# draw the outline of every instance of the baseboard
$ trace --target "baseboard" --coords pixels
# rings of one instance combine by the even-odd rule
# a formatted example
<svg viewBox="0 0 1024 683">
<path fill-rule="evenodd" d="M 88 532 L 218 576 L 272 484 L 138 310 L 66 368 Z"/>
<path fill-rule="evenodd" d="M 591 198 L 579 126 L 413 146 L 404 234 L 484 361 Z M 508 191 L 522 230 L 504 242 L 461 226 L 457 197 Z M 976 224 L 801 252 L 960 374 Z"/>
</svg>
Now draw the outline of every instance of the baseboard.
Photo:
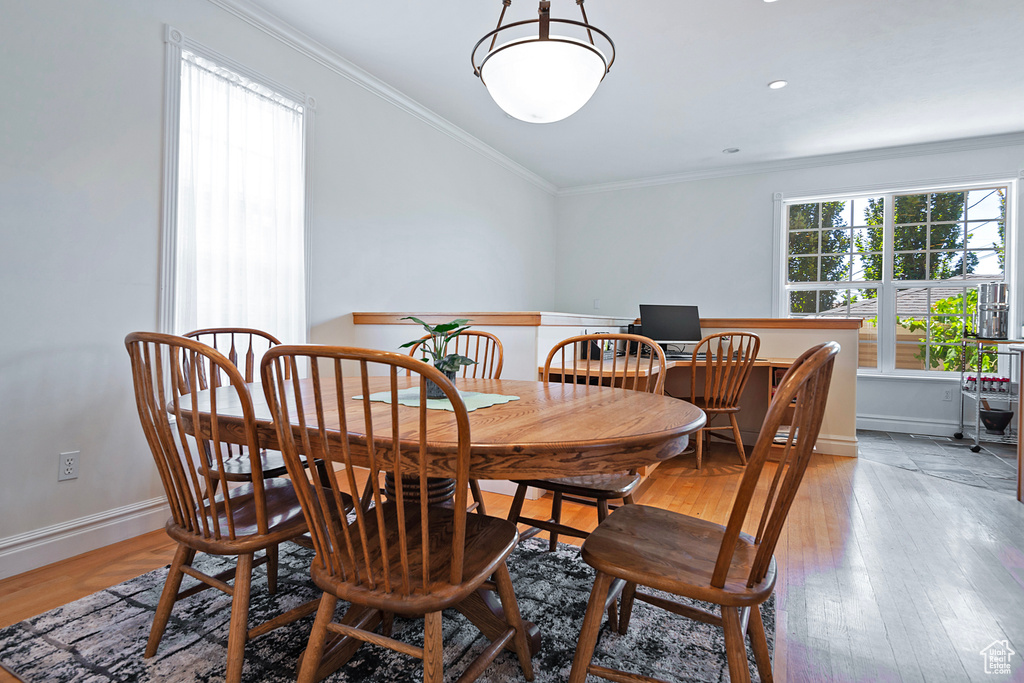
<svg viewBox="0 0 1024 683">
<path fill-rule="evenodd" d="M 858 429 L 917 434 L 936 436 L 950 436 L 958 430 L 959 426 L 956 422 L 928 419 L 902 417 L 883 415 L 858 414 L 856 418 Z"/>
<path fill-rule="evenodd" d="M 514 496 L 517 488 L 517 483 L 507 480 L 477 480 L 481 490 L 510 496 Z M 536 500 L 543 496 L 545 492 L 543 490 L 532 487 L 528 487 L 526 495 L 526 499 L 531 500 Z"/>
<path fill-rule="evenodd" d="M 0 580 L 157 529 L 162 528 L 169 515 L 166 500 L 163 496 L 109 510 L 51 526 L 0 539 Z"/>
<path fill-rule="evenodd" d="M 814 453 L 825 455 L 832 455 L 844 457 L 858 457 L 858 442 L 856 437 L 851 437 L 836 435 L 819 434 Z M 758 434 L 751 432 L 741 432 L 745 446 L 749 449 L 756 441 Z"/>
</svg>

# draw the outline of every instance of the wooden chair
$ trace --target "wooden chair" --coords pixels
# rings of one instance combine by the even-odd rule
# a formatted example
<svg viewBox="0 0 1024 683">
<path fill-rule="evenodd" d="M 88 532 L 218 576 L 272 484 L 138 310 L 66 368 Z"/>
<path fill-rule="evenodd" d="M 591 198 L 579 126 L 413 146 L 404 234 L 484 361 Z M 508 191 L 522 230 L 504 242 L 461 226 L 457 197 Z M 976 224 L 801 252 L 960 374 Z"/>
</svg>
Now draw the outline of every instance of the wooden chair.
<svg viewBox="0 0 1024 683">
<path fill-rule="evenodd" d="M 450 341 L 448 347 L 449 353 L 456 353 L 472 359 L 477 362 L 472 365 L 463 366 L 458 372 L 456 376 L 475 378 L 487 378 L 500 379 L 503 365 L 503 347 L 499 338 L 491 333 L 473 329 L 469 329 L 462 332 Z M 419 343 L 410 348 L 409 355 L 415 358 L 420 347 L 431 335 L 425 335 Z"/>
<path fill-rule="evenodd" d="M 492 333 L 470 329 L 462 332 L 449 343 L 449 352 L 463 355 L 474 360 L 475 364 L 462 367 L 456 376 L 489 379 L 500 379 L 503 365 L 503 347 L 499 338 Z M 481 514 L 486 514 L 484 497 L 476 479 L 470 479 L 469 484 L 473 496 L 475 509 Z M 425 335 L 419 343 L 410 348 L 409 355 L 415 358 L 418 350 L 426 340 L 430 339 L 430 335 Z"/>
<path fill-rule="evenodd" d="M 505 625 L 459 680 L 475 680 L 511 641 L 527 679 L 533 678 L 529 647 L 505 560 L 518 542 L 517 528 L 505 520 L 466 512 L 470 457 L 470 427 L 466 406 L 450 381 L 434 367 L 402 354 L 364 349 L 317 346 L 279 346 L 268 352 L 263 361 L 263 383 L 291 477 L 312 476 L 316 486 L 298 491 L 317 553 L 311 568 L 312 579 L 324 591 L 299 673 L 299 683 L 316 681 L 330 670 L 335 650 L 324 646 L 329 633 L 383 646 L 424 660 L 424 682 L 439 683 L 443 680 L 442 610 L 459 605 L 478 589 L 487 586 L 497 589 L 504 612 Z M 421 491 L 427 491 L 427 473 L 438 467 L 448 467 L 455 479 L 454 506 L 429 505 L 425 494 L 406 500 L 405 477 L 414 476 Z M 370 401 L 370 375 L 386 374 L 391 395 L 398 391 L 399 375 L 411 370 L 420 400 L 418 409 Z M 425 640 L 422 648 L 390 638 L 392 615 L 424 616 Z M 360 494 L 355 467 L 369 467 L 369 482 L 379 481 L 381 471 L 396 472 L 395 500 L 384 502 L 379 486 L 369 486 Z M 454 412 L 426 410 L 426 382 L 429 378 L 445 391 Z M 304 476 L 299 452 L 344 468 L 328 467 L 326 482 L 317 467 Z M 327 512 L 344 496 L 362 500 L 347 517 L 335 518 Z M 286 379 L 304 360 L 309 360 L 310 381 Z M 416 411 L 418 418 L 415 428 L 399 427 L 400 411 Z M 442 449 L 430 443 L 431 429 L 442 429 L 447 440 Z M 340 415 L 332 425 L 325 422 L 324 405 L 336 406 Z M 352 603 L 339 622 L 332 619 L 339 599 Z M 353 361 L 356 365 L 353 378 L 345 379 Z M 373 631 L 382 622 L 382 634 Z"/>
<path fill-rule="evenodd" d="M 240 372 L 247 384 L 259 381 L 258 370 L 260 359 L 268 349 L 281 343 L 276 337 L 259 329 L 234 327 L 203 328 L 186 333 L 184 337 L 197 340 L 223 353 Z M 250 457 L 244 446 L 225 444 L 225 456 L 223 460 L 224 474 L 228 481 L 251 481 Z M 261 470 L 265 478 L 278 477 L 287 472 L 279 452 L 260 449 Z M 197 378 L 201 389 L 208 389 L 210 379 L 201 373 Z M 213 461 L 208 457 L 207 463 Z"/>
<path fill-rule="evenodd" d="M 690 363 L 690 401 L 704 410 L 707 415 L 707 423 L 697 435 L 695 447 L 697 468 L 701 469 L 704 439 L 718 430 L 731 430 L 742 464 L 747 463 L 744 447 L 736 416 L 740 409 L 739 402 L 759 350 L 760 340 L 757 335 L 749 332 L 729 331 L 706 336 L 697 345 Z M 715 417 L 728 414 L 730 425 L 709 426 Z M 698 367 L 703 369 L 703 394 L 698 396 Z"/>
<path fill-rule="evenodd" d="M 223 462 L 225 450 L 217 418 L 218 403 L 235 402 L 241 407 L 241 430 L 249 454 L 260 453 L 251 399 L 242 376 L 226 356 L 198 341 L 170 335 L 137 332 L 127 336 L 125 341 L 132 364 L 133 382 L 139 417 L 157 467 L 172 514 L 166 525 L 167 534 L 178 544 L 155 615 L 144 657 L 155 656 L 175 601 L 213 587 L 233 596 L 228 641 L 226 681 L 240 681 L 246 641 L 314 612 L 317 602 L 307 603 L 254 628 L 247 628 L 252 568 L 267 563 L 268 589 L 276 593 L 277 571 L 276 544 L 306 532 L 306 525 L 292 482 L 282 479 L 263 479 L 259 457 L 250 457 L 251 481 L 231 486 Z M 237 557 L 236 567 L 212 577 L 191 567 L 197 552 Z M 210 420 L 201 424 L 193 409 L 200 405 L 200 374 L 208 377 Z M 200 580 L 201 584 L 178 593 L 185 574 Z M 200 467 L 207 456 L 203 441 L 209 442 L 216 467 Z M 185 430 L 202 431 L 199 441 Z"/>
<path fill-rule="evenodd" d="M 772 595 L 777 577 L 774 549 L 811 456 L 820 428 L 838 344 L 830 341 L 807 350 L 788 370 L 770 406 L 737 493 L 726 527 L 663 509 L 639 505 L 623 506 L 608 517 L 582 545 L 582 558 L 597 570 L 569 679 L 570 683 L 583 683 L 588 673 L 611 680 L 653 683 L 652 679 L 591 664 L 604 604 L 613 581 L 625 581 L 618 631 L 624 635 L 628 627 L 633 603 L 637 599 L 686 617 L 723 627 L 730 680 L 734 683 L 750 682 L 744 633 L 749 634 L 760 678 L 767 683 L 772 680 L 771 660 L 759 606 Z M 777 468 L 764 469 L 778 427 L 787 416 L 793 398 L 796 402 L 790 434 Z M 636 590 L 638 585 L 720 605 L 719 615 Z M 740 532 L 755 496 L 765 501 L 758 518 L 756 537 Z M 763 475 L 766 482 L 768 486 L 759 486 Z"/>
<path fill-rule="evenodd" d="M 615 385 L 625 389 L 663 394 L 665 379 L 665 359 L 663 350 L 650 338 L 630 334 L 596 334 L 571 337 L 560 342 L 548 354 L 542 376 L 544 382 L 600 384 L 606 376 L 613 376 Z M 556 549 L 559 533 L 585 539 L 587 532 L 561 524 L 561 505 L 564 500 L 596 505 L 599 523 L 609 515 L 609 500 L 621 499 L 628 504 L 633 503 L 632 493 L 642 480 L 636 470 L 615 474 L 598 474 L 563 478 L 516 481 L 518 485 L 508 517 L 511 522 L 528 524 L 532 527 L 522 534 L 523 539 L 530 538 L 544 530 L 549 532 L 549 549 Z M 521 513 L 529 486 L 551 491 L 553 496 L 551 517 L 546 521 L 524 517 Z M 588 361 L 595 344 L 601 347 L 610 344 L 613 350 L 608 359 L 602 351 L 599 358 Z M 635 343 L 636 355 L 617 356 L 617 351 L 631 348 Z"/>
</svg>

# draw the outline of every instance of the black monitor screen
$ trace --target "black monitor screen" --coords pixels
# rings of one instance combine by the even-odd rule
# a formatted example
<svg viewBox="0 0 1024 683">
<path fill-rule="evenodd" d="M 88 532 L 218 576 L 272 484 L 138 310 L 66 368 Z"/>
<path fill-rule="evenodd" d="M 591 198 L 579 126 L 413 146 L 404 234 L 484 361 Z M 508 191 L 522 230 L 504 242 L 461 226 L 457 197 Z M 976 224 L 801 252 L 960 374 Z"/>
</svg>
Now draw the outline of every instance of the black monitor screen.
<svg viewBox="0 0 1024 683">
<path fill-rule="evenodd" d="M 640 304 L 641 324 L 643 335 L 661 344 L 696 344 L 701 340 L 702 336 L 700 325 L 700 318 L 697 306 L 667 305 L 650 305 Z"/>
</svg>

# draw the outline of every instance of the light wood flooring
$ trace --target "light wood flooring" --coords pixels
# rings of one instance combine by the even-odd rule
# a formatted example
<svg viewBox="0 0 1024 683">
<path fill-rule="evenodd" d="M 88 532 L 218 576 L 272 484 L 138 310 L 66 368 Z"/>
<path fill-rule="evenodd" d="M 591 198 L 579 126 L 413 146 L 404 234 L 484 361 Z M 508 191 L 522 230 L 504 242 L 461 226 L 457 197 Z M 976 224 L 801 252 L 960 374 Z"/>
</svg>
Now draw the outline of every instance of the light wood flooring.
<svg viewBox="0 0 1024 683">
<path fill-rule="evenodd" d="M 816 456 L 808 472 L 776 554 L 780 569 L 775 670 L 779 681 L 1024 681 L 1024 508 L 1012 494 L 971 486 L 871 460 Z M 164 532 L 155 532 L 0 582 L 0 626 L 10 624 L 168 563 L 172 553 Z M 703 473 L 695 473 L 692 455 L 663 463 L 654 473 L 639 502 L 724 522 L 742 471 L 734 451 L 716 445 Z M 997 639 L 1010 641 L 1012 672 L 1009 676 L 985 675 L 981 650 Z M 595 509 L 565 504 L 564 520 L 575 527 L 596 524 Z M 502 516 L 512 499 L 488 493 L 489 513 Z M 550 500 L 528 501 L 527 515 L 544 515 Z M 0 681 L 15 680 L 0 671 Z"/>
</svg>

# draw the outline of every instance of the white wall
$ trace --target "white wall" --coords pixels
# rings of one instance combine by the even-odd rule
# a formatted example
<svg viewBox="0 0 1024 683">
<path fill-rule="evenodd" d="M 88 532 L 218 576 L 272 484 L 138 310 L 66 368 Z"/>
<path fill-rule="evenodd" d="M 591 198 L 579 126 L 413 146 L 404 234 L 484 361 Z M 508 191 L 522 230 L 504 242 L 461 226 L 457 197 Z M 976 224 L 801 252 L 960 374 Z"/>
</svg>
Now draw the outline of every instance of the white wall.
<svg viewBox="0 0 1024 683">
<path fill-rule="evenodd" d="M 957 151 L 924 153 L 919 149 L 875 160 L 843 163 L 840 159 L 803 162 L 805 167 L 621 189 L 583 189 L 566 192 L 558 199 L 558 270 L 556 307 L 562 311 L 590 311 L 597 298 L 605 315 L 638 316 L 638 303 L 698 304 L 704 317 L 772 317 L 774 192 L 788 197 L 837 191 L 943 183 L 976 176 L 1018 177 L 1024 167 L 1024 144 L 1017 144 Z M 955 381 L 928 378 L 912 381 L 863 377 L 858 380 L 857 401 L 858 427 L 950 435 L 959 418 Z M 1016 292 L 1013 302 L 1024 313 L 1024 292 Z M 943 389 L 954 387 L 953 402 L 942 401 Z M 1017 241 L 1018 262 L 1024 263 L 1023 239 Z"/>
<path fill-rule="evenodd" d="M 347 342 L 346 317 L 353 309 L 546 310 L 554 305 L 554 197 L 522 177 L 205 0 L 0 0 L 0 235 L 0 321 L 0 578 L 163 525 L 162 492 L 136 415 L 123 337 L 132 330 L 157 328 L 158 312 L 164 25 L 172 24 L 191 38 L 271 78 L 316 98 L 312 224 L 311 321 L 315 341 Z M 80 449 L 79 479 L 57 483 L 57 453 Z"/>
</svg>

